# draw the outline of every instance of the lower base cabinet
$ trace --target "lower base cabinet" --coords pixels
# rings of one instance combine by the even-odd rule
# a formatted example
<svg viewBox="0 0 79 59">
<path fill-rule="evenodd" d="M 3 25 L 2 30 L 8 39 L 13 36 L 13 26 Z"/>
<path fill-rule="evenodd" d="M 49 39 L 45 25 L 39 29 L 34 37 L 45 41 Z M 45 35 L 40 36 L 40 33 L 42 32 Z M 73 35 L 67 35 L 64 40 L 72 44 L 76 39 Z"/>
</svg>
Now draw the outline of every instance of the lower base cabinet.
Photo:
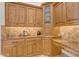
<svg viewBox="0 0 79 59">
<path fill-rule="evenodd" d="M 16 55 L 17 57 L 24 56 L 24 40 L 22 41 L 15 42 L 17 43 L 16 48 Z"/>
<path fill-rule="evenodd" d="M 43 51 L 42 51 L 44 55 L 51 56 L 52 56 L 52 52 L 51 54 L 52 50 L 51 48 L 52 48 L 51 42 L 52 43 L 51 39 L 53 38 L 46 37 L 41 39 L 43 39 Z"/>
<path fill-rule="evenodd" d="M 53 42 L 52 43 L 52 55 L 55 56 L 60 55 L 62 53 L 61 50 L 62 49 L 61 46 L 57 45 L 57 43 Z"/>
<path fill-rule="evenodd" d="M 24 52 L 25 52 L 24 55 L 27 56 L 34 56 L 42 54 L 41 53 L 41 38 L 29 38 L 25 40 L 25 44 L 24 49 L 25 47 Z"/>
<path fill-rule="evenodd" d="M 11 57 L 15 56 L 19 57 L 17 56 L 24 56 L 24 40 L 5 40 L 7 41 L 2 41 L 2 51 L 1 49 L 2 52 L 1 53 L 5 56 L 11 56 Z"/>
<path fill-rule="evenodd" d="M 33 37 L 32 38 L 22 39 L 18 39 L 10 40 L 2 41 L 2 53 L 4 56 L 17 57 L 28 56 L 26 57 L 33 56 L 42 55 L 51 56 L 55 56 L 61 53 L 61 48 L 53 42 L 51 37 L 38 38 L 34 37 L 36 38 Z"/>
<path fill-rule="evenodd" d="M 16 56 L 16 47 L 11 46 L 7 46 L 2 48 L 4 49 L 1 51 L 3 55 L 8 57 L 9 55 L 11 57 Z"/>
</svg>

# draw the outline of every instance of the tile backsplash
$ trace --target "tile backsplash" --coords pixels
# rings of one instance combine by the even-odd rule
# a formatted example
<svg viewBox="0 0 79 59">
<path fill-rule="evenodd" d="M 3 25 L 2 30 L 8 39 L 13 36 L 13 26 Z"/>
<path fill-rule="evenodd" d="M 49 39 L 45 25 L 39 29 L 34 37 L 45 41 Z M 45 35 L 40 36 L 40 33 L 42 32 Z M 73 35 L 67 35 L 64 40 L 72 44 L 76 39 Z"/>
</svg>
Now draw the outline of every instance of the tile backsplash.
<svg viewBox="0 0 79 59">
<path fill-rule="evenodd" d="M 79 41 L 79 25 L 75 25 L 77 26 L 64 26 L 60 27 L 60 32 L 63 40 L 64 39 L 68 41 L 71 41 L 69 40 L 74 41 Z"/>
<path fill-rule="evenodd" d="M 9 35 L 16 35 L 17 36 L 21 34 L 22 33 L 24 32 L 22 31 L 26 31 L 28 35 L 32 36 L 36 36 L 37 35 L 37 31 L 40 31 L 41 33 L 41 28 L 39 27 L 6 27 L 5 30 L 6 28 L 6 33 Z"/>
</svg>

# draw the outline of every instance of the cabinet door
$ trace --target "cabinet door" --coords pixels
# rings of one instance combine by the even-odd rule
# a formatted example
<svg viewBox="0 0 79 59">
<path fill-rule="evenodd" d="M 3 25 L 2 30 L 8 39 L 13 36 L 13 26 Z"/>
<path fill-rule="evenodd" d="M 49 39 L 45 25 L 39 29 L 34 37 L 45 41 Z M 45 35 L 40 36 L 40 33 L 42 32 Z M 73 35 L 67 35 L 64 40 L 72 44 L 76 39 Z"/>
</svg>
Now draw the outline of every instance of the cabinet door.
<svg viewBox="0 0 79 59">
<path fill-rule="evenodd" d="M 34 26 L 35 24 L 35 8 L 29 7 L 27 7 L 27 26 Z"/>
<path fill-rule="evenodd" d="M 54 25 L 56 26 L 65 25 L 66 17 L 66 13 L 64 3 L 59 3 L 55 6 L 54 7 Z"/>
<path fill-rule="evenodd" d="M 16 7 L 17 9 L 16 4 L 8 3 L 6 3 L 6 16 L 5 20 L 6 18 L 5 22 L 7 26 L 15 26 L 16 24 Z"/>
<path fill-rule="evenodd" d="M 24 55 L 27 56 L 33 56 L 34 55 L 33 52 L 33 40 L 31 38 L 27 38 L 25 42 L 24 51 Z"/>
<path fill-rule="evenodd" d="M 31 56 L 40 55 L 41 53 L 41 49 L 42 45 L 41 38 L 35 38 L 31 37 L 33 38 L 27 38 L 25 42 L 24 49 L 25 47 L 24 51 L 24 55 L 27 56 Z"/>
<path fill-rule="evenodd" d="M 49 37 L 47 38 L 43 38 L 43 54 L 46 55 L 52 56 L 51 51 L 52 53 L 51 47 L 52 49 L 51 43 L 51 39 L 53 39 Z"/>
<path fill-rule="evenodd" d="M 3 41 L 2 44 L 2 53 L 4 56 L 8 56 L 13 57 L 11 56 L 16 56 L 16 43 L 10 40 L 6 41 Z"/>
<path fill-rule="evenodd" d="M 16 25 L 19 26 L 25 26 L 27 23 L 27 11 L 25 6 L 21 5 L 17 5 L 16 12 L 17 10 L 16 15 Z"/>
<path fill-rule="evenodd" d="M 17 44 L 16 47 L 16 53 L 17 55 L 15 56 L 19 57 L 24 56 L 24 40 L 22 39 L 20 40 L 19 40 L 15 43 Z"/>
<path fill-rule="evenodd" d="M 27 20 L 26 22 L 27 18 L 27 12 L 26 8 L 27 10 L 26 6 L 21 5 L 13 3 L 6 3 L 6 19 L 5 17 L 6 21 L 5 22 L 7 26 L 25 26 L 27 24 Z"/>
<path fill-rule="evenodd" d="M 66 22 L 69 26 L 71 23 L 71 25 L 75 24 L 79 24 L 79 5 L 78 7 L 79 3 L 77 2 L 72 3 L 74 2 L 67 2 L 66 5 L 67 18 Z"/>
<path fill-rule="evenodd" d="M 33 48 L 33 54 L 36 55 L 40 55 L 42 52 L 42 42 L 41 38 L 32 38 L 34 39 Z"/>
<path fill-rule="evenodd" d="M 61 46 L 60 46 L 55 42 L 52 41 L 52 55 L 54 56 L 62 54 L 61 53 Z"/>
<path fill-rule="evenodd" d="M 43 17 L 42 12 L 43 14 L 42 9 L 36 9 L 35 16 L 36 14 L 35 19 L 35 26 L 37 27 L 41 27 L 43 24 L 43 19 L 42 15 Z"/>
</svg>

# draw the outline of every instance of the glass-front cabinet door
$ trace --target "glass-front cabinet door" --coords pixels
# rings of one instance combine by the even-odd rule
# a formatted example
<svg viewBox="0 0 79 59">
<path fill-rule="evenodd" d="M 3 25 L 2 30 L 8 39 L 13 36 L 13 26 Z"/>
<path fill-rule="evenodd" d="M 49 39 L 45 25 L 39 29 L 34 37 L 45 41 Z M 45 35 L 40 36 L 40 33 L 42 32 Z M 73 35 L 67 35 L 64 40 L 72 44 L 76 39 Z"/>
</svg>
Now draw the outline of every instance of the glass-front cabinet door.
<svg viewBox="0 0 79 59">
<path fill-rule="evenodd" d="M 45 5 L 44 12 L 44 25 L 51 25 L 51 7 L 52 6 L 48 5 L 46 7 Z"/>
<path fill-rule="evenodd" d="M 43 5 L 43 18 L 44 16 L 43 20 L 44 26 L 43 24 L 44 28 L 43 26 L 44 30 L 44 35 L 51 35 L 52 37 L 52 26 L 53 28 L 52 23 L 53 25 L 52 20 L 53 22 L 52 15 L 53 17 L 52 13 L 53 9 L 52 10 L 53 6 L 50 4 L 45 4 L 47 5 Z"/>
</svg>

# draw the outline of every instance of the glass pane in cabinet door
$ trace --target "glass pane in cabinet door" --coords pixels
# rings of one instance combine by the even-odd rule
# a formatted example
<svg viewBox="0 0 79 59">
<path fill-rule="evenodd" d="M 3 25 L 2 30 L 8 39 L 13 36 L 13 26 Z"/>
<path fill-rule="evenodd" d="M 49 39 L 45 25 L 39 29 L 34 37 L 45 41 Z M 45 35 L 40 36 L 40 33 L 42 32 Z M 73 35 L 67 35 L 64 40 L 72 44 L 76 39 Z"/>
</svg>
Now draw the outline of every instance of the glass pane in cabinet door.
<svg viewBox="0 0 79 59">
<path fill-rule="evenodd" d="M 52 15 L 49 15 L 52 13 L 49 12 L 45 13 L 46 18 L 47 17 Z"/>
<path fill-rule="evenodd" d="M 51 18 L 49 17 L 45 17 L 45 24 L 50 24 L 51 22 Z"/>
<path fill-rule="evenodd" d="M 47 25 L 51 24 L 51 11 L 50 6 L 46 6 L 44 14 L 44 17 L 45 25 Z"/>
<path fill-rule="evenodd" d="M 50 12 L 50 7 L 51 9 L 50 5 L 45 7 L 45 12 Z"/>
</svg>

